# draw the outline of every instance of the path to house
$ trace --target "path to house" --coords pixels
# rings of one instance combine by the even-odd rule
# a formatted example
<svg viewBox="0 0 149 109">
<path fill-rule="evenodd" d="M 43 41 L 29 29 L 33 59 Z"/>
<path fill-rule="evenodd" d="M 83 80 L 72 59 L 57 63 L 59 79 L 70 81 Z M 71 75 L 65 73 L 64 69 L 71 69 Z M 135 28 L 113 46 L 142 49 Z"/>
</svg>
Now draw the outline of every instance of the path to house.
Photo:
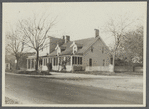
<svg viewBox="0 0 149 109">
<path fill-rule="evenodd" d="M 142 103 L 143 101 L 143 77 L 141 76 L 107 76 L 95 75 L 83 74 L 65 73 L 61 73 L 51 72 L 52 75 L 44 75 L 46 76 L 40 75 L 28 75 L 16 74 L 6 73 L 6 85 L 5 83 L 6 96 L 11 98 L 16 99 L 20 102 L 27 104 L 40 104 L 38 103 L 47 104 L 91 104 L 122 104 L 131 104 Z"/>
</svg>

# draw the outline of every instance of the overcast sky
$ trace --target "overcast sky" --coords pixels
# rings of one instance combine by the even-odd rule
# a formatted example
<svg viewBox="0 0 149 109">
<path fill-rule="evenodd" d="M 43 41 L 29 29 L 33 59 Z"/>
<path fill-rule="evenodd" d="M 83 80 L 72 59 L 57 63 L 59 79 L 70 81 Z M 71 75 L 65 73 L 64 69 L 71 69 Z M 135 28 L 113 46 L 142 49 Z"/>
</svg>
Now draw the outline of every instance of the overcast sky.
<svg viewBox="0 0 149 109">
<path fill-rule="evenodd" d="M 25 19 L 33 16 L 33 14 L 39 15 L 39 17 L 43 13 L 50 14 L 50 17 L 54 18 L 57 17 L 57 23 L 52 29 L 49 35 L 57 37 L 60 37 L 64 35 L 70 35 L 71 39 L 71 40 L 75 40 L 85 38 L 93 37 L 95 36 L 94 29 L 96 28 L 100 30 L 100 35 L 107 44 L 111 43 L 112 38 L 109 39 L 102 31 L 102 28 L 109 19 L 111 17 L 116 17 L 120 15 L 124 16 L 127 15 L 131 18 L 139 18 L 143 19 L 146 15 L 146 2 L 95 2 L 87 2 L 89 3 L 84 2 L 80 2 L 74 3 L 75 2 L 59 3 L 46 2 L 40 3 L 33 3 L 29 2 L 31 3 L 3 3 L 3 18 L 5 29 L 8 29 L 10 25 L 13 26 L 11 27 L 16 26 L 17 21 L 21 19 Z"/>
</svg>

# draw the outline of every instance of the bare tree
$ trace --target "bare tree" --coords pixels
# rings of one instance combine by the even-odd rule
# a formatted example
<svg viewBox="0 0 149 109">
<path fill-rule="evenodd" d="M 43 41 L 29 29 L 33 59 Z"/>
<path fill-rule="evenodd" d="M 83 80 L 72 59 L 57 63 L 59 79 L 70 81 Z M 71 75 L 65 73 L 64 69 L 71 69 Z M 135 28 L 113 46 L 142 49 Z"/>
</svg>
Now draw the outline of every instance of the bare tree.
<svg viewBox="0 0 149 109">
<path fill-rule="evenodd" d="M 143 26 L 139 26 L 135 31 L 128 31 L 130 32 L 126 33 L 126 37 L 127 37 L 124 42 L 120 45 L 123 49 L 124 47 L 124 51 L 126 51 L 127 55 L 127 61 L 132 62 L 132 59 L 135 59 L 136 57 L 137 61 L 137 62 L 142 63 L 143 63 Z"/>
<path fill-rule="evenodd" d="M 14 55 L 17 61 L 16 65 L 16 69 L 18 69 L 18 65 L 19 61 L 23 54 L 24 47 L 24 43 L 20 41 L 20 37 L 18 31 L 12 31 L 14 30 L 7 32 L 6 35 L 6 41 L 5 48 L 6 52 L 11 54 Z"/>
<path fill-rule="evenodd" d="M 49 46 L 48 37 L 47 35 L 53 25 L 54 25 L 55 21 L 56 18 L 52 19 L 53 20 L 48 19 L 47 20 L 48 16 L 44 17 L 44 14 L 43 16 L 39 18 L 35 16 L 34 15 L 33 19 L 26 19 L 19 21 L 20 32 L 23 34 L 23 41 L 25 45 L 32 49 L 36 51 L 36 72 L 38 69 L 38 65 L 39 55 L 39 51 L 47 46 Z"/>
<path fill-rule="evenodd" d="M 126 17 L 120 16 L 118 16 L 120 17 L 116 19 L 112 18 L 107 22 L 105 30 L 107 30 L 105 31 L 111 33 L 111 34 L 114 38 L 114 46 L 112 50 L 113 58 L 113 70 L 114 72 L 115 62 L 115 57 L 117 53 L 117 51 L 120 47 L 121 43 L 122 42 L 124 41 L 126 37 L 125 35 L 127 31 L 129 31 L 130 28 L 135 21 L 134 19 L 132 20 L 125 16 Z"/>
</svg>

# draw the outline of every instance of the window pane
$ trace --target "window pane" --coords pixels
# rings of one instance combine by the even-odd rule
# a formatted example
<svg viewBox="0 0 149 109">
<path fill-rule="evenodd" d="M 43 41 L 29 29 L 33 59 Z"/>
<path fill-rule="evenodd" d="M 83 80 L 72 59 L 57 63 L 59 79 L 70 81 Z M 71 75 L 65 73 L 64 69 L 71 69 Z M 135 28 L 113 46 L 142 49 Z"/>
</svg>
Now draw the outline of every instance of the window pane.
<svg viewBox="0 0 149 109">
<path fill-rule="evenodd" d="M 74 64 L 74 57 L 72 57 L 72 64 Z"/>
<path fill-rule="evenodd" d="M 89 66 L 92 66 L 92 59 L 89 59 Z"/>
<path fill-rule="evenodd" d="M 82 57 L 80 57 L 80 63 L 82 66 Z"/>
<path fill-rule="evenodd" d="M 30 69 L 30 59 L 28 59 L 28 69 Z"/>
<path fill-rule="evenodd" d="M 55 57 L 54 59 L 54 66 L 55 64 Z"/>
<path fill-rule="evenodd" d="M 34 59 L 32 59 L 32 68 L 34 68 Z"/>
<path fill-rule="evenodd" d="M 77 64 L 77 57 L 75 57 L 75 64 Z"/>
<path fill-rule="evenodd" d="M 56 65 L 58 65 L 58 57 L 56 57 Z"/>
</svg>

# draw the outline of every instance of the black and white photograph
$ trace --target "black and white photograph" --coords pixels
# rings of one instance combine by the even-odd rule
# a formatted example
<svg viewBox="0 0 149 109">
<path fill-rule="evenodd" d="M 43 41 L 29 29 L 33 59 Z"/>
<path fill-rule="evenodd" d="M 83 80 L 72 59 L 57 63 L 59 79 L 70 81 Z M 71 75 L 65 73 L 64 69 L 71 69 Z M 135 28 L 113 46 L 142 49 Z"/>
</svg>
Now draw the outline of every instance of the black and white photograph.
<svg viewBox="0 0 149 109">
<path fill-rule="evenodd" d="M 136 2 L 3 2 L 2 5 L 2 106 L 5 107 L 62 107 L 146 107 L 146 66 L 147 20 L 147 2 L 138 1 Z"/>
</svg>

